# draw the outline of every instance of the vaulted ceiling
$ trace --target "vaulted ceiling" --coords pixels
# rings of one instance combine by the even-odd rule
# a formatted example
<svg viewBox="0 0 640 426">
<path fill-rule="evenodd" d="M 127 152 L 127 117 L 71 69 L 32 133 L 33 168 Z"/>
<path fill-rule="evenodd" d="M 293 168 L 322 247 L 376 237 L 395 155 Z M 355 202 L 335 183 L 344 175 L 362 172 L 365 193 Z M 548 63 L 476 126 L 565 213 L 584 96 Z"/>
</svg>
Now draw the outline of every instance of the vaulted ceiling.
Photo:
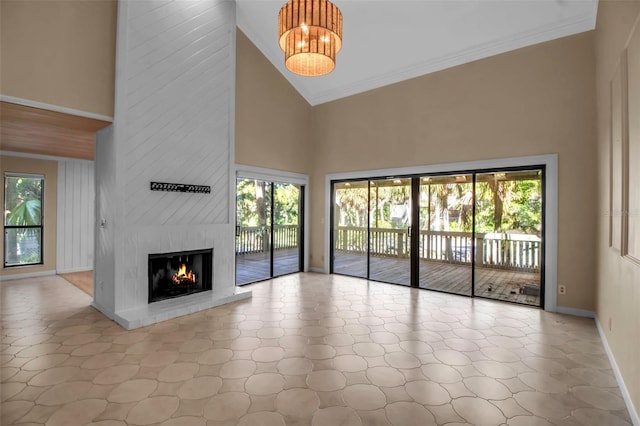
<svg viewBox="0 0 640 426">
<path fill-rule="evenodd" d="M 330 74 L 320 77 L 301 77 L 293 74 L 284 68 L 284 55 L 278 46 L 277 17 L 284 0 L 237 0 L 237 25 L 311 105 L 315 105 L 512 50 L 594 29 L 597 10 L 597 0 L 395 0 L 388 1 L 354 0 L 334 0 L 335 4 L 342 10 L 344 22 L 342 51 L 338 52 L 336 69 Z"/>
</svg>

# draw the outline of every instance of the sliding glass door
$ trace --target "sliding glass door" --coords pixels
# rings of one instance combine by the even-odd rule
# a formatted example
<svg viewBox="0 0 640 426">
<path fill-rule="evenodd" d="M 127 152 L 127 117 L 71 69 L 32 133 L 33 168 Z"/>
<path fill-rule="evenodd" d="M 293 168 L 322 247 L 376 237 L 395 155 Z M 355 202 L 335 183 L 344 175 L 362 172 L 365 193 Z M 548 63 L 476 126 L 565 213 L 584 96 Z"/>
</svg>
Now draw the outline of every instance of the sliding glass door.
<svg viewBox="0 0 640 426">
<path fill-rule="evenodd" d="M 302 270 L 301 259 L 302 236 L 301 227 L 301 186 L 287 183 L 273 183 L 274 197 L 273 220 L 273 276 L 278 276 L 298 272 Z"/>
<path fill-rule="evenodd" d="M 304 187 L 298 185 L 253 179 L 237 179 L 236 198 L 237 205 L 236 214 L 236 284 L 241 285 L 264 280 L 277 276 L 302 271 L 302 203 Z"/>
<path fill-rule="evenodd" d="M 369 192 L 369 181 L 361 181 L 339 182 L 334 184 L 333 198 L 334 202 L 333 223 L 332 270 L 336 273 L 364 278 L 368 278 L 368 260 L 369 240 L 368 236 L 369 218 L 368 208 Z"/>
<path fill-rule="evenodd" d="M 474 281 L 476 295 L 483 297 L 539 306 L 542 299 L 541 279 L 542 275 L 543 195 L 542 169 L 515 171 L 499 171 L 478 174 L 476 178 L 475 197 L 475 209 L 476 213 L 475 234 L 476 248 Z"/>
<path fill-rule="evenodd" d="M 544 168 L 469 171 L 462 173 L 425 175 L 333 182 L 332 272 L 384 282 L 411 286 L 450 293 L 496 299 L 537 306 L 541 306 L 543 291 L 543 215 L 544 211 L 543 182 Z"/>
<path fill-rule="evenodd" d="M 419 287 L 465 295 L 472 295 L 472 263 L 473 175 L 469 174 L 424 177 L 420 178 L 420 206 Z"/>
<path fill-rule="evenodd" d="M 404 285 L 411 285 L 410 266 L 411 242 L 411 178 L 393 179 L 370 180 L 370 202 L 369 215 L 370 219 L 369 236 L 370 255 L 369 260 L 369 278 L 373 280 Z"/>
</svg>

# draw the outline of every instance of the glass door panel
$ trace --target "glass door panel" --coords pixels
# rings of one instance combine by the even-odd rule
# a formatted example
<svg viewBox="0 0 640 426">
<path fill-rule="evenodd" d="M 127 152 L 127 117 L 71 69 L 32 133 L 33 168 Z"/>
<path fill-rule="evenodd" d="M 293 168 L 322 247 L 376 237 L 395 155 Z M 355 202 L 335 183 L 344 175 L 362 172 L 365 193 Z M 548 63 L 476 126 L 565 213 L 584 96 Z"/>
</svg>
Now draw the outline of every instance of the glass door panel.
<svg viewBox="0 0 640 426">
<path fill-rule="evenodd" d="M 476 214 L 475 227 L 476 245 L 475 268 L 475 295 L 488 298 L 540 306 L 542 290 L 541 282 L 542 230 L 543 201 L 542 190 L 542 169 L 484 173 L 476 175 Z"/>
<path fill-rule="evenodd" d="M 236 284 L 241 285 L 271 278 L 271 183 L 260 180 L 246 179 L 237 179 L 237 186 L 236 251 Z"/>
<path fill-rule="evenodd" d="M 301 269 L 300 255 L 301 249 L 301 190 L 299 185 L 284 183 L 274 183 L 273 252 L 273 275 L 278 276 L 291 273 L 299 272 Z"/>
<path fill-rule="evenodd" d="M 373 280 L 405 285 L 411 285 L 411 252 L 410 248 L 411 218 L 411 178 L 401 179 L 383 179 L 370 181 L 370 206 L 369 213 L 370 217 L 369 242 L 370 251 L 369 262 L 369 278 Z"/>
<path fill-rule="evenodd" d="M 424 177 L 420 179 L 420 187 L 419 262 L 419 287 L 429 289 L 465 295 L 472 295 L 472 252 L 473 206 L 473 178 L 471 174 L 458 175 Z"/>
<path fill-rule="evenodd" d="M 368 240 L 367 236 L 368 222 L 368 180 L 363 181 L 345 182 L 335 183 L 333 187 L 333 247 L 332 272 L 340 274 L 367 278 L 367 270 Z"/>
</svg>

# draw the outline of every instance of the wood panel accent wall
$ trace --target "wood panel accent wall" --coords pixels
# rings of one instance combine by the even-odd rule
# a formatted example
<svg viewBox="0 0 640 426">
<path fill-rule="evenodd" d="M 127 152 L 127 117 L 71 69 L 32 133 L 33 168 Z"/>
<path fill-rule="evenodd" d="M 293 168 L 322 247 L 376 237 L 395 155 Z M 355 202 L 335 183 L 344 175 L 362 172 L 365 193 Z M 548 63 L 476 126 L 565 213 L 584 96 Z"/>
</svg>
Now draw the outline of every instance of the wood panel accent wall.
<svg viewBox="0 0 640 426">
<path fill-rule="evenodd" d="M 5 151 L 73 158 L 88 160 L 94 160 L 95 142 L 95 132 L 111 124 L 110 122 L 20 105 L 2 101 L 0 105 L 0 149 Z"/>
<path fill-rule="evenodd" d="M 95 195 L 94 162 L 68 160 L 58 162 L 58 200 L 57 258 L 57 264 L 56 268 L 58 273 L 66 273 L 93 270 L 94 254 L 94 227 L 95 217 L 94 213 Z"/>
</svg>

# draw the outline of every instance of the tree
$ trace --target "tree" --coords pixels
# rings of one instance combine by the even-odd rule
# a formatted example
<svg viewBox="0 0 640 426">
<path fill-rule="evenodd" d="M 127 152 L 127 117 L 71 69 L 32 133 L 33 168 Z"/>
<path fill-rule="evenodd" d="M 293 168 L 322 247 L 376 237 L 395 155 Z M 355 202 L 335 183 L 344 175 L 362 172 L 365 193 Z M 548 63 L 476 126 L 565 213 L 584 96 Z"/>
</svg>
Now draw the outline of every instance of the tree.
<svg viewBox="0 0 640 426">
<path fill-rule="evenodd" d="M 5 181 L 5 226 L 27 227 L 42 225 L 42 179 L 38 178 L 19 176 L 6 176 Z M 19 256 L 19 243 L 23 243 L 26 239 L 35 237 L 40 238 L 35 228 L 13 228 L 6 231 L 6 264 L 36 263 L 40 261 L 40 249 L 35 255 L 28 257 Z"/>
</svg>

